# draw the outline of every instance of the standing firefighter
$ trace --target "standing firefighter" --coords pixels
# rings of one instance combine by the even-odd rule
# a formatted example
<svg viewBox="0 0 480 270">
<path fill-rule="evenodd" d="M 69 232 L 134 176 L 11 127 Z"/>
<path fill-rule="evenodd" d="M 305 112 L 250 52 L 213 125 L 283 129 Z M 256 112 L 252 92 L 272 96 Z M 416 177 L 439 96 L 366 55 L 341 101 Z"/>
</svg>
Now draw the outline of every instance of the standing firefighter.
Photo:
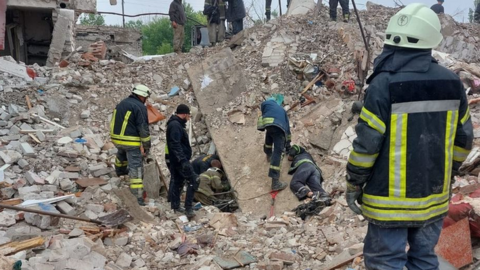
<svg viewBox="0 0 480 270">
<path fill-rule="evenodd" d="M 186 17 L 183 5 L 182 4 L 182 0 L 173 0 L 170 6 L 169 11 L 169 15 L 174 34 L 173 41 L 173 48 L 175 53 L 181 53 L 183 45 L 184 39 L 184 26 L 186 22 Z"/>
<path fill-rule="evenodd" d="M 170 171 L 172 175 L 173 184 L 169 185 L 171 187 L 169 196 L 171 204 L 171 208 L 176 212 L 185 212 L 188 218 L 195 216 L 194 215 L 192 207 L 195 190 L 198 188 L 198 177 L 194 172 L 192 167 L 189 161 L 192 155 L 192 150 L 190 144 L 188 135 L 185 129 L 186 127 L 186 123 L 190 118 L 190 110 L 188 106 L 183 104 L 181 104 L 177 107 L 175 115 L 171 116 L 167 123 L 166 137 L 167 143 L 166 151 L 170 162 Z M 187 190 L 185 202 L 185 209 L 180 208 L 180 198 L 185 182 L 187 182 Z"/>
<path fill-rule="evenodd" d="M 235 35 L 243 30 L 243 20 L 246 16 L 246 12 L 243 0 L 227 0 L 228 4 L 228 7 L 226 15 L 228 21 L 232 23 L 232 34 Z"/>
<path fill-rule="evenodd" d="M 226 10 L 225 9 L 225 0 L 205 0 L 203 14 L 207 16 L 207 25 L 209 36 L 209 40 L 212 46 L 215 46 L 216 43 L 224 41 L 226 28 L 225 27 Z"/>
<path fill-rule="evenodd" d="M 437 15 L 425 5 L 416 3 L 408 5 L 392 17 L 388 24 L 383 52 L 375 59 L 374 72 L 367 80 L 369 84 L 356 130 L 358 136 L 354 141 L 347 167 L 347 188 L 346 197 L 348 205 L 355 213 L 364 215 L 369 222 L 364 249 L 365 264 L 367 269 L 416 269 L 429 270 L 438 269 L 439 264 L 434 249 L 438 241 L 444 218 L 448 210 L 451 180 L 472 148 L 473 133 L 468 104 L 464 88 L 457 75 L 439 64 L 431 55 L 432 51 L 442 41 L 441 26 Z M 360 210 L 355 201 L 362 204 Z M 405 254 L 407 242 L 410 248 Z"/>
<path fill-rule="evenodd" d="M 343 19 L 344 22 L 348 22 L 350 16 L 349 7 L 349 0 L 329 0 L 329 5 L 330 17 L 332 21 L 336 21 L 337 17 L 337 9 L 339 2 L 342 9 Z"/>
<path fill-rule="evenodd" d="M 279 100 L 277 101 L 273 98 L 269 98 L 261 104 L 261 109 L 262 115 L 258 118 L 257 129 L 261 131 L 266 131 L 264 150 L 268 160 L 270 161 L 270 166 L 268 176 L 272 178 L 272 183 L 271 187 L 272 191 L 281 190 L 286 188 L 287 184 L 280 181 L 281 163 L 284 150 L 289 151 L 290 149 L 291 136 L 288 117 L 286 112 L 281 105 L 283 101 Z"/>
<path fill-rule="evenodd" d="M 330 198 L 327 192 L 322 187 L 323 178 L 321 169 L 317 165 L 310 154 L 303 148 L 295 144 L 288 152 L 288 158 L 292 163 L 288 173 L 293 175 L 290 185 L 290 188 L 295 195 L 299 200 L 303 200 L 307 198 L 311 198 L 314 200 L 319 200 L 324 201 L 328 206 L 330 203 Z"/>
<path fill-rule="evenodd" d="M 142 173 L 143 167 L 141 147 L 142 145 L 144 150 L 144 155 L 148 155 L 151 146 L 151 142 L 148 119 L 147 110 L 144 104 L 151 93 L 150 89 L 144 85 L 138 85 L 134 87 L 131 95 L 119 103 L 114 110 L 110 125 L 110 136 L 112 141 L 118 150 L 115 163 L 116 174 L 119 176 L 128 174 L 130 182 L 130 190 L 137 197 L 139 204 L 143 204 L 143 188 Z"/>
</svg>

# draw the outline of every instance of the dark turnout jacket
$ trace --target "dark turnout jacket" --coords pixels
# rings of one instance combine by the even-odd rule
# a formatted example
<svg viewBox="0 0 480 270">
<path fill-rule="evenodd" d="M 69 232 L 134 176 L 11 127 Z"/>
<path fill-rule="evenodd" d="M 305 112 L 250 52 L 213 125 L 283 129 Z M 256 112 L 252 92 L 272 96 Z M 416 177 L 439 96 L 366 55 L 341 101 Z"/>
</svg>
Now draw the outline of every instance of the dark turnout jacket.
<svg viewBox="0 0 480 270">
<path fill-rule="evenodd" d="M 117 145 L 132 146 L 142 146 L 147 152 L 151 147 L 151 139 L 149 129 L 148 116 L 146 107 L 142 101 L 137 96 L 133 94 L 119 103 L 114 110 L 110 124 L 110 136 L 113 143 Z"/>
<path fill-rule="evenodd" d="M 211 166 L 211 162 L 214 160 L 219 160 L 219 157 L 216 155 L 200 155 L 200 156 L 193 160 L 191 164 L 195 173 L 200 175 L 201 174 L 208 170 Z"/>
<path fill-rule="evenodd" d="M 366 80 L 369 84 L 361 113 L 356 126 L 357 137 L 354 141 L 347 168 L 351 184 L 363 186 L 362 213 L 372 223 L 386 227 L 419 227 L 442 219 L 448 210 L 450 184 L 452 171 L 456 171 L 472 149 L 473 131 L 466 94 L 461 81 L 455 73 L 440 65 L 431 55 L 431 50 L 420 50 L 400 48 L 386 45 L 382 53 L 374 61 L 374 73 Z"/>
<path fill-rule="evenodd" d="M 166 153 L 170 162 L 170 166 L 177 167 L 181 165 L 182 163 L 187 162 L 191 159 L 192 154 L 192 150 L 189 141 L 188 135 L 185 129 L 186 125 L 186 120 L 182 119 L 175 115 L 170 117 L 167 123 L 166 139 L 167 141 L 166 149 Z"/>
<path fill-rule="evenodd" d="M 186 17 L 185 13 L 184 8 L 180 0 L 173 0 L 171 4 L 169 9 L 169 13 L 170 21 L 175 21 L 177 24 L 181 25 L 185 25 L 186 21 Z"/>
<path fill-rule="evenodd" d="M 228 3 L 228 7 L 226 13 L 226 17 L 229 22 L 240 20 L 246 17 L 246 13 L 244 4 L 243 0 L 227 0 Z"/>
<path fill-rule="evenodd" d="M 480 3 L 478 4 L 477 4 L 474 14 L 474 22 L 479 23 L 480 23 Z"/>
</svg>

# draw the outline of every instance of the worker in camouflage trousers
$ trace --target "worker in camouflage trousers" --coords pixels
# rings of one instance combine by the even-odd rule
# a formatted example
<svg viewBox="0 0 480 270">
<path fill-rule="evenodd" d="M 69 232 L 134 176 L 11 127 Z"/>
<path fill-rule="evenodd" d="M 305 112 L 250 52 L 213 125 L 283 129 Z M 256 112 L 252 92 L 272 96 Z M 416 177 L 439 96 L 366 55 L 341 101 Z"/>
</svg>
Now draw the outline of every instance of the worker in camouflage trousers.
<svg viewBox="0 0 480 270">
<path fill-rule="evenodd" d="M 222 165 L 219 160 L 213 160 L 211 168 L 199 175 L 200 180 L 199 187 L 194 196 L 195 200 L 202 203 L 204 205 L 214 205 L 219 199 L 215 197 L 216 193 L 224 192 L 230 190 L 230 186 L 227 181 L 222 181 L 223 176 Z"/>
<path fill-rule="evenodd" d="M 268 176 L 272 178 L 272 183 L 271 187 L 272 191 L 284 190 L 287 186 L 287 184 L 280 181 L 281 163 L 284 151 L 289 151 L 290 149 L 291 136 L 288 117 L 286 112 L 281 105 L 283 102 L 283 98 L 282 100 L 272 97 L 261 103 L 261 110 L 262 114 L 259 118 L 257 124 L 257 129 L 261 131 L 266 131 L 264 151 L 270 164 Z"/>
<path fill-rule="evenodd" d="M 212 46 L 216 46 L 216 43 L 223 42 L 225 37 L 226 27 L 225 28 L 226 13 L 225 0 L 205 0 L 203 14 L 207 16 L 207 25 L 209 36 L 209 40 Z"/>
<path fill-rule="evenodd" d="M 330 204 L 330 197 L 326 191 L 322 187 L 323 178 L 321 169 L 317 165 L 310 154 L 303 148 L 294 144 L 288 153 L 288 160 L 292 162 L 288 173 L 293 176 L 290 184 L 290 188 L 295 195 L 299 200 L 303 200 L 307 198 L 311 198 L 315 200 L 320 200 L 325 201 L 327 205 Z"/>
</svg>

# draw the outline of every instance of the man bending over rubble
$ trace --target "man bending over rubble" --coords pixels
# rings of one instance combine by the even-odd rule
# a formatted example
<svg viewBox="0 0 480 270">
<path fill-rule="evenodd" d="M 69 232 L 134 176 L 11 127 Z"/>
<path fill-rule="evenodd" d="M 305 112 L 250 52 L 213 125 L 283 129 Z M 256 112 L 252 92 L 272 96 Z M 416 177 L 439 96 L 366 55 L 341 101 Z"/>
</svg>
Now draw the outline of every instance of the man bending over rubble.
<svg viewBox="0 0 480 270">
<path fill-rule="evenodd" d="M 220 162 L 218 156 L 214 154 L 212 155 L 201 155 L 199 156 L 191 162 L 194 172 L 199 175 L 208 170 L 209 168 L 214 167 L 213 164 L 217 162 Z"/>
<path fill-rule="evenodd" d="M 293 176 L 290 184 L 290 188 L 295 195 L 299 200 L 303 200 L 307 198 L 311 198 L 314 200 L 320 200 L 325 202 L 328 206 L 330 202 L 330 198 L 327 192 L 323 189 L 321 185 L 323 181 L 321 169 L 317 165 L 310 154 L 303 148 L 294 144 L 288 153 L 288 160 L 292 162 L 288 173 Z"/>
<path fill-rule="evenodd" d="M 193 208 L 193 203 L 194 193 L 198 187 L 198 175 L 194 172 L 190 162 L 192 151 L 190 144 L 188 135 L 185 129 L 186 127 L 186 123 L 190 118 L 190 110 L 188 106 L 183 104 L 181 104 L 177 107 L 175 115 L 171 116 L 167 123 L 166 137 L 167 143 L 166 151 L 169 153 L 170 171 L 172 175 L 173 183 L 171 187 L 169 196 L 171 204 L 171 208 L 177 213 L 184 213 L 190 218 L 194 216 Z M 184 210 L 180 206 L 180 196 L 186 180 L 187 184 L 187 190 Z"/>
<path fill-rule="evenodd" d="M 348 206 L 357 214 L 362 214 L 369 221 L 367 234 L 364 240 L 364 255 L 366 268 L 371 270 L 390 269 L 429 270 L 437 270 L 440 264 L 434 251 L 449 205 L 451 178 L 455 175 L 472 148 L 473 131 L 466 94 L 461 81 L 455 73 L 440 65 L 432 56 L 432 49 L 438 46 L 443 38 L 439 19 L 435 12 L 423 4 L 415 3 L 405 7 L 391 18 L 385 32 L 386 36 L 382 53 L 375 59 L 373 73 L 367 80 L 368 86 L 364 100 L 364 104 L 356 128 L 357 137 L 354 141 L 347 166 L 347 187 L 346 198 Z M 356 201 L 361 204 L 361 208 L 357 207 Z M 405 252 L 407 242 L 410 248 Z"/>
<path fill-rule="evenodd" d="M 291 136 L 288 117 L 286 112 L 281 105 L 283 102 L 283 98 L 278 96 L 269 98 L 261 104 L 261 110 L 262 114 L 259 118 L 257 124 L 257 129 L 261 131 L 266 131 L 264 151 L 270 164 L 268 176 L 272 178 L 271 191 L 277 191 L 287 188 L 287 184 L 280 181 L 281 163 L 283 157 L 283 153 L 286 149 L 287 153 L 290 149 Z"/>
<path fill-rule="evenodd" d="M 214 205 L 221 200 L 215 197 L 215 193 L 224 192 L 230 190 L 230 186 L 227 181 L 222 181 L 223 174 L 221 161 L 215 160 L 211 162 L 212 167 L 208 169 L 199 176 L 200 181 L 198 190 L 196 191 L 194 196 L 196 201 L 200 202 L 204 205 Z"/>
<path fill-rule="evenodd" d="M 130 182 L 130 190 L 137 198 L 139 204 L 144 205 L 143 192 L 143 174 L 142 176 L 143 167 L 141 145 L 144 151 L 143 155 L 147 156 L 151 147 L 151 142 L 148 119 L 147 110 L 144 104 L 151 93 L 150 89 L 144 85 L 139 84 L 133 88 L 132 94 L 117 105 L 113 113 L 110 125 L 110 136 L 112 141 L 118 150 L 116 157 L 115 164 L 116 174 L 119 176 L 128 174 Z"/>
</svg>

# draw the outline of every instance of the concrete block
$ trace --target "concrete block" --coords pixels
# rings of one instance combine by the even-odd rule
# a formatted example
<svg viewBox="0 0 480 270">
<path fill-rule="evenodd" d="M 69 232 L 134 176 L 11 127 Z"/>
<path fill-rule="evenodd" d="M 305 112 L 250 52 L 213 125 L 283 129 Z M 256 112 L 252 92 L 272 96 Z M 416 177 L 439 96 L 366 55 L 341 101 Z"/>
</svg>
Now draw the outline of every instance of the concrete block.
<svg viewBox="0 0 480 270">
<path fill-rule="evenodd" d="M 16 192 L 14 188 L 12 187 L 7 187 L 0 189 L 0 198 L 8 199 L 13 197 Z"/>
<path fill-rule="evenodd" d="M 130 268 L 130 266 L 132 262 L 132 257 L 126 253 L 124 252 L 122 253 L 121 253 L 119 257 L 118 257 L 116 261 L 116 265 L 117 265 L 124 268 Z"/>
<path fill-rule="evenodd" d="M 69 215 L 74 215 L 76 212 L 77 211 L 66 202 L 64 201 L 60 201 L 62 202 L 58 202 L 56 206 L 57 206 L 57 208 L 61 213 Z"/>
<path fill-rule="evenodd" d="M 45 184 L 45 180 L 44 179 L 40 177 L 36 174 L 30 171 L 27 171 L 24 176 L 26 179 L 30 184 L 31 185 L 38 184 L 42 185 Z"/>
<path fill-rule="evenodd" d="M 17 163 L 22 169 L 27 167 L 29 164 L 25 159 L 19 159 Z"/>
<path fill-rule="evenodd" d="M 15 135 L 20 134 L 20 130 L 21 130 L 20 128 L 14 125 L 10 128 L 9 135 Z"/>
<path fill-rule="evenodd" d="M 59 145 L 63 145 L 73 142 L 73 139 L 70 137 L 63 137 L 59 139 L 58 138 L 57 143 Z"/>
<path fill-rule="evenodd" d="M 95 177 L 97 177 L 108 174 L 113 171 L 112 170 L 111 168 L 104 168 L 93 172 L 92 171 L 92 175 Z"/>
<path fill-rule="evenodd" d="M 104 163 L 99 163 L 101 164 L 90 165 L 88 168 L 90 172 L 91 172 L 99 170 L 106 168 L 107 168 L 107 165 Z"/>
<path fill-rule="evenodd" d="M 22 123 L 22 125 L 20 127 L 21 130 L 31 130 L 33 129 L 31 125 L 30 127 L 30 125 L 26 123 Z"/>
<path fill-rule="evenodd" d="M 11 150 L 2 150 L 4 151 L 0 151 L 0 158 L 7 164 L 13 164 L 15 163 L 22 158 L 22 156 L 19 152 Z"/>
<path fill-rule="evenodd" d="M 41 142 L 45 141 L 46 137 L 44 133 L 41 131 L 36 131 L 36 133 L 35 133 L 37 138 L 41 141 L 43 141 Z"/>
<path fill-rule="evenodd" d="M 71 190 L 74 186 L 72 181 L 68 179 L 61 179 L 60 182 L 60 188 L 65 191 L 67 191 Z"/>
<path fill-rule="evenodd" d="M 79 177 L 79 173 L 69 172 L 64 172 L 60 174 L 60 178 L 76 179 L 80 178 Z"/>
<path fill-rule="evenodd" d="M 55 197 L 54 192 L 52 191 L 41 191 L 40 193 L 40 197 L 43 199 L 50 199 Z"/>
<path fill-rule="evenodd" d="M 42 191 L 46 191 L 57 192 L 58 191 L 58 187 L 55 185 L 43 185 L 42 187 L 41 185 L 41 189 Z"/>
<path fill-rule="evenodd" d="M 70 133 L 70 137 L 73 138 L 77 138 L 82 137 L 82 133 L 80 129 L 77 129 L 75 130 Z"/>
<path fill-rule="evenodd" d="M 29 143 L 21 143 L 20 147 L 25 157 L 26 156 L 30 157 L 34 157 L 36 156 L 35 151 L 31 146 Z"/>
<path fill-rule="evenodd" d="M 21 199 L 24 195 L 31 193 L 40 193 L 41 189 L 41 187 L 37 185 L 33 185 L 33 186 L 22 187 L 18 189 L 18 191 Z"/>
<path fill-rule="evenodd" d="M 83 119 L 88 119 L 90 116 L 90 111 L 88 110 L 84 110 L 83 112 L 82 110 L 81 117 Z"/>
<path fill-rule="evenodd" d="M 93 212 L 98 214 L 103 212 L 104 211 L 104 207 L 103 205 L 95 204 L 88 204 L 84 207 L 87 209 L 93 211 Z"/>
<path fill-rule="evenodd" d="M 58 179 L 59 179 L 60 175 L 62 172 L 58 170 L 53 171 L 46 179 L 45 179 L 47 183 L 52 184 L 50 185 L 54 185 L 56 184 Z"/>
</svg>

